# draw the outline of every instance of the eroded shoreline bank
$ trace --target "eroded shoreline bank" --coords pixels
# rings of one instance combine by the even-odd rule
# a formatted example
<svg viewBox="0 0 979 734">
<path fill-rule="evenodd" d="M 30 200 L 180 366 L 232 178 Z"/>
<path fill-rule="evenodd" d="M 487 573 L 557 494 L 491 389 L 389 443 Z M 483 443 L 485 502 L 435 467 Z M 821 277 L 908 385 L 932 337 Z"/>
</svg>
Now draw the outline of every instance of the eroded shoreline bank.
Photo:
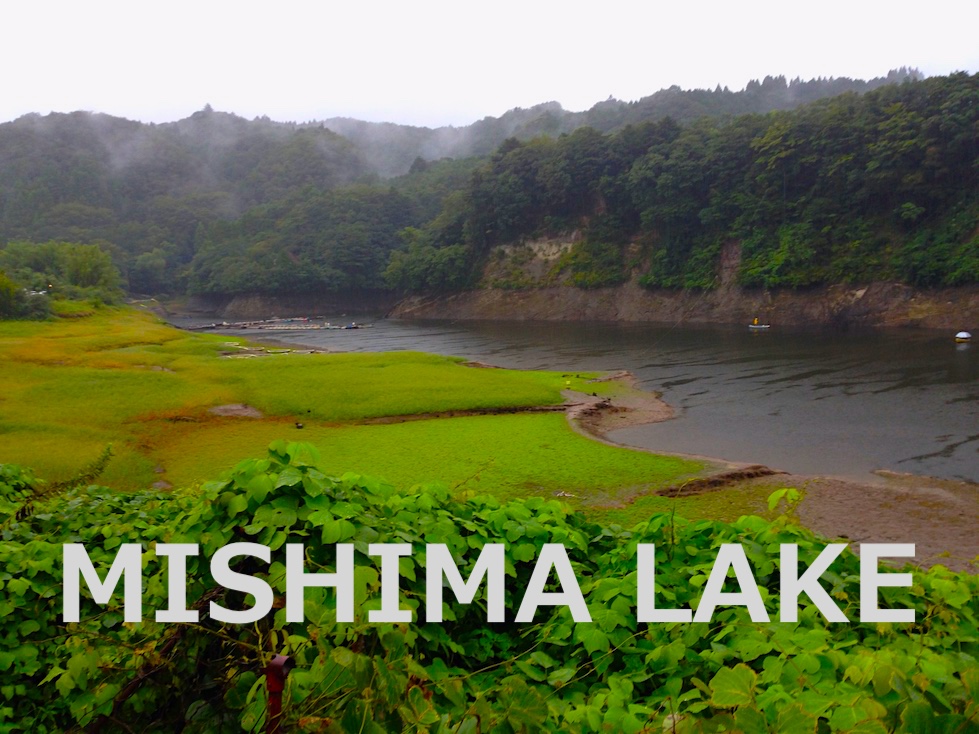
<svg viewBox="0 0 979 734">
<path fill-rule="evenodd" d="M 746 324 L 756 316 L 778 326 L 829 327 L 912 327 L 930 329 L 957 330 L 979 324 L 979 286 L 970 285 L 938 289 L 918 289 L 896 282 L 871 283 L 863 286 L 838 285 L 774 290 L 724 287 L 709 291 L 648 290 L 633 280 L 619 286 L 589 289 L 556 286 L 516 290 L 485 288 L 438 296 L 411 296 L 397 303 L 388 316 L 405 319 L 542 321 L 690 324 Z"/>
</svg>

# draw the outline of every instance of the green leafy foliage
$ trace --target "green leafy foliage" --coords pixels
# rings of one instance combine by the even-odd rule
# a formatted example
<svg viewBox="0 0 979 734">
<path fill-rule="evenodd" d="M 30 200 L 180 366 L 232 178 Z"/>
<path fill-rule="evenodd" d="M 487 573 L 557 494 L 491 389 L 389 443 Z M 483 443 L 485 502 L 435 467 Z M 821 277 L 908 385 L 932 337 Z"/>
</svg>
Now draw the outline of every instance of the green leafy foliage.
<svg viewBox="0 0 979 734">
<path fill-rule="evenodd" d="M 218 293 L 365 290 L 382 288 L 384 284 L 381 276 L 391 251 L 401 244 L 397 232 L 414 223 L 412 202 L 394 190 L 368 187 L 350 187 L 330 192 L 308 188 L 274 204 L 250 210 L 242 220 L 213 225 L 191 264 L 190 287 L 192 291 Z"/>
<path fill-rule="evenodd" d="M 42 243 L 18 241 L 9 243 L 0 248 L 0 265 L 14 275 L 18 281 L 37 293 L 42 293 L 51 297 L 76 300 L 94 299 L 104 303 L 114 303 L 121 299 L 121 276 L 108 251 L 96 245 L 53 241 Z M 24 296 L 25 303 L 40 298 L 47 302 L 43 296 L 36 295 Z"/>
<path fill-rule="evenodd" d="M 559 262 L 557 268 L 568 268 L 571 273 L 571 284 L 583 288 L 593 288 L 617 285 L 626 279 L 621 248 L 610 244 L 597 244 L 590 241 L 574 245 Z"/>
<path fill-rule="evenodd" d="M 41 503 L 22 521 L 10 520 L 33 481 L 23 470 L 2 467 L 0 493 L 8 507 L 0 538 L 5 564 L 1 572 L 0 729 L 9 732 L 50 732 L 97 726 L 103 731 L 255 731 L 265 726 L 264 666 L 272 654 L 288 654 L 297 662 L 284 694 L 284 720 L 291 730 L 341 732 L 431 731 L 922 732 L 979 731 L 979 630 L 974 600 L 979 578 L 938 568 L 914 572 L 914 585 L 882 592 L 882 606 L 917 610 L 916 624 L 827 624 L 815 607 L 802 605 L 799 623 L 753 623 L 742 608 L 718 607 L 710 624 L 645 624 L 637 621 L 636 544 L 655 542 L 657 603 L 666 607 L 695 606 L 720 544 L 742 544 L 769 612 L 777 619 L 780 543 L 798 543 L 802 565 L 811 563 L 825 543 L 784 516 L 771 522 L 750 516 L 729 524 L 656 515 L 632 529 L 598 526 L 554 500 L 455 499 L 438 487 L 397 488 L 359 475 L 330 476 L 310 446 L 275 442 L 264 458 L 244 461 L 226 478 L 192 491 L 118 493 L 92 486 Z M 187 559 L 187 608 L 206 611 L 211 600 L 230 608 L 248 607 L 251 601 L 214 583 L 207 560 L 219 547 L 243 539 L 271 547 L 272 563 L 241 559 L 234 569 L 266 580 L 274 591 L 273 613 L 253 625 L 220 624 L 204 613 L 199 624 L 154 623 L 151 611 L 167 607 L 167 567 L 153 552 L 155 542 L 199 542 L 202 556 Z M 82 542 L 102 575 L 122 543 L 143 544 L 144 622 L 123 623 L 118 593 L 105 608 L 94 604 L 84 584 L 80 623 L 60 622 L 61 542 Z M 467 606 L 443 596 L 444 624 L 426 623 L 425 544 L 444 542 L 467 577 L 483 545 L 506 543 L 507 622 L 489 624 L 484 589 Z M 304 543 L 306 572 L 331 572 L 335 569 L 334 543 L 353 543 L 356 563 L 356 621 L 337 623 L 333 589 L 307 588 L 304 623 L 285 620 L 285 543 Z M 565 606 L 540 608 L 532 624 L 515 624 L 513 615 L 544 543 L 563 543 L 594 621 L 575 624 Z M 380 606 L 380 560 L 367 554 L 369 543 L 410 543 L 414 553 L 400 561 L 401 607 L 413 610 L 412 623 L 368 624 L 367 611 Z M 852 620 L 859 600 L 859 559 L 848 551 L 824 574 L 823 585 Z M 772 503 L 794 497 L 784 491 Z"/>
<path fill-rule="evenodd" d="M 19 295 L 22 289 L 4 273 L 0 270 L 0 318 L 9 318 L 18 315 L 20 310 L 20 299 Z"/>
</svg>

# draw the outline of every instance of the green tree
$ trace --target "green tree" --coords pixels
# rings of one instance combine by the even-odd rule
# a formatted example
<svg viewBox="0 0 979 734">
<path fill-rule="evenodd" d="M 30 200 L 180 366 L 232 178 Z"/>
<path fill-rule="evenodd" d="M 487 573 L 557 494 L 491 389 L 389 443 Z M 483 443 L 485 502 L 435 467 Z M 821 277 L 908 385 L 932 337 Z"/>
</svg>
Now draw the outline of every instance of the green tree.
<svg viewBox="0 0 979 734">
<path fill-rule="evenodd" d="M 120 287 L 121 277 L 109 254 L 96 245 L 86 245 L 66 243 L 64 247 L 64 268 L 63 275 L 69 284 L 84 288 L 97 288 L 113 291 Z"/>
<path fill-rule="evenodd" d="M 0 271 L 0 318 L 10 318 L 17 315 L 19 308 L 18 295 L 22 289 L 2 271 Z"/>
<path fill-rule="evenodd" d="M 129 275 L 129 285 L 131 290 L 138 293 L 159 293 L 166 289 L 166 270 L 167 264 L 164 252 L 161 248 L 155 248 L 151 251 L 139 255 L 132 264 Z"/>
</svg>

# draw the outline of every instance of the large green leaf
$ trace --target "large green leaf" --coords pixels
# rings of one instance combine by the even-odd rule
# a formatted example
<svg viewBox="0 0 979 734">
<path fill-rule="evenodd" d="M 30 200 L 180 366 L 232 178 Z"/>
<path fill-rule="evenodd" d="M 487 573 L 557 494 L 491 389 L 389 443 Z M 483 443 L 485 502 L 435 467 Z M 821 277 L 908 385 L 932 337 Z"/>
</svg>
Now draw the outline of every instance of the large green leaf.
<svg viewBox="0 0 979 734">
<path fill-rule="evenodd" d="M 728 667 L 723 668 L 710 680 L 711 702 L 716 706 L 722 708 L 731 708 L 752 703 L 757 677 L 755 672 L 745 664 L 738 664 L 732 668 Z"/>
</svg>

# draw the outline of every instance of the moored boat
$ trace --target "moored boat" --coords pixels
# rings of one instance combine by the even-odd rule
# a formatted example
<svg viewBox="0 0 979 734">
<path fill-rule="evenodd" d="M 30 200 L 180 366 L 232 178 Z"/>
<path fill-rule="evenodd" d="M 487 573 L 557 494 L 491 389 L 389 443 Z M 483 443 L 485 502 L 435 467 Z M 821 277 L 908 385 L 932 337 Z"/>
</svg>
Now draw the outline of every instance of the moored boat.
<svg viewBox="0 0 979 734">
<path fill-rule="evenodd" d="M 971 333 L 964 331 L 959 331 L 955 336 L 955 343 L 967 343 L 971 341 L 972 337 Z"/>
</svg>

